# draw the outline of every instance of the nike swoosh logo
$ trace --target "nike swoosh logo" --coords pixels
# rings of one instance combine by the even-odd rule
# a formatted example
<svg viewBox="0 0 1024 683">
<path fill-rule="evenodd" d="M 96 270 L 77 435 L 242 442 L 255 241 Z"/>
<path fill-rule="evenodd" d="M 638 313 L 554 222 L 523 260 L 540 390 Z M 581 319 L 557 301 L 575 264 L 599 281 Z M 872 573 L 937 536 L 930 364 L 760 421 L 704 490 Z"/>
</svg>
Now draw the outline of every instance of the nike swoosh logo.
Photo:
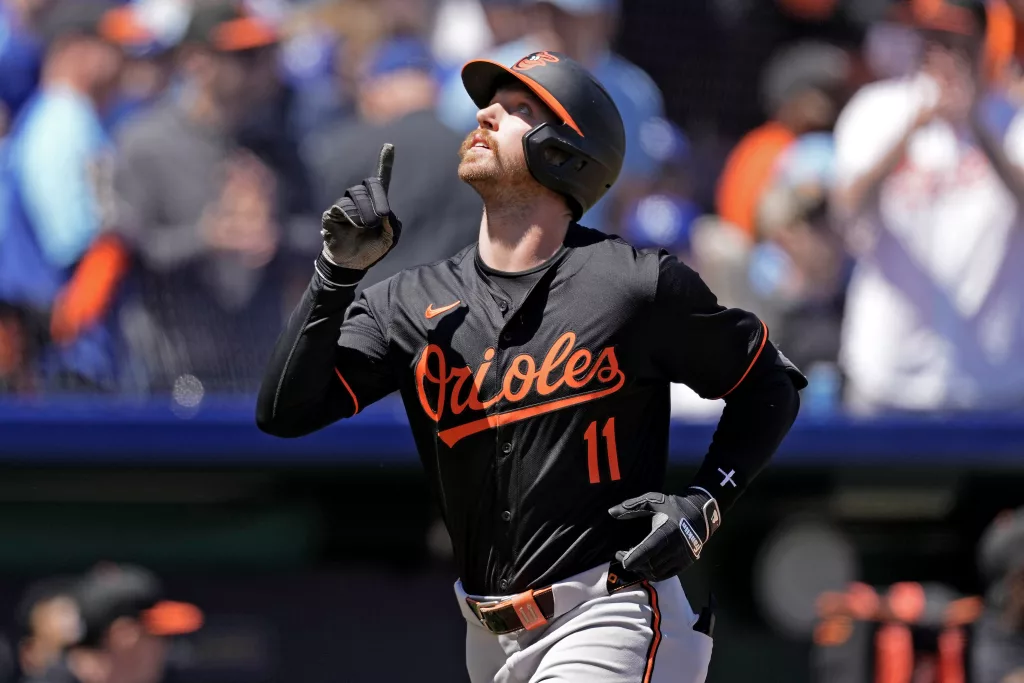
<svg viewBox="0 0 1024 683">
<path fill-rule="evenodd" d="M 425 316 L 427 319 L 431 319 L 437 316 L 445 313 L 460 305 L 461 299 L 451 304 L 435 309 L 432 304 L 429 304 L 425 312 Z"/>
</svg>

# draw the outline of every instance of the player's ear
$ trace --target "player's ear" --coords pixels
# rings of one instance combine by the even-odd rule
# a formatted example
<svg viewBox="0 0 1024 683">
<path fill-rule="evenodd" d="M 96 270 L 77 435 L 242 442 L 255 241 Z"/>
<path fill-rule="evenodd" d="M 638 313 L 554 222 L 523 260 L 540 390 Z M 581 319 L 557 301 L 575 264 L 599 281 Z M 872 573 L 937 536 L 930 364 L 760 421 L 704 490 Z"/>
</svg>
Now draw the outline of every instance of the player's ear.
<svg viewBox="0 0 1024 683">
<path fill-rule="evenodd" d="M 568 153 L 562 150 L 552 146 L 546 146 L 543 151 L 543 156 L 545 163 L 554 166 L 559 167 L 568 161 L 570 157 Z"/>
</svg>

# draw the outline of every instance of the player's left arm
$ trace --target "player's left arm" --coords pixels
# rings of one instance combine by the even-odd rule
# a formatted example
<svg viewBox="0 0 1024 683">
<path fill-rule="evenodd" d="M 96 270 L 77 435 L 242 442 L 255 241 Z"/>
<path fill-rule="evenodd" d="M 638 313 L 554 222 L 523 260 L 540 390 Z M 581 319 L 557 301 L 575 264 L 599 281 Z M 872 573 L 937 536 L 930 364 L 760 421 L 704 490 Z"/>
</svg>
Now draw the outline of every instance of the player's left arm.
<svg viewBox="0 0 1024 683">
<path fill-rule="evenodd" d="M 724 307 L 695 272 L 667 254 L 661 254 L 652 321 L 661 332 L 650 336 L 656 345 L 652 352 L 656 370 L 671 382 L 687 384 L 705 399 L 723 398 L 726 404 L 710 447 L 689 488 L 680 496 L 654 492 L 624 502 L 610 510 L 611 515 L 622 520 L 649 515 L 652 519 L 652 532 L 633 548 L 617 553 L 625 568 L 655 580 L 674 576 L 699 559 L 703 546 L 720 525 L 723 513 L 730 508 L 772 457 L 795 420 L 799 407 L 798 390 L 806 386 L 806 379 L 769 338 L 767 326 L 749 311 Z"/>
</svg>

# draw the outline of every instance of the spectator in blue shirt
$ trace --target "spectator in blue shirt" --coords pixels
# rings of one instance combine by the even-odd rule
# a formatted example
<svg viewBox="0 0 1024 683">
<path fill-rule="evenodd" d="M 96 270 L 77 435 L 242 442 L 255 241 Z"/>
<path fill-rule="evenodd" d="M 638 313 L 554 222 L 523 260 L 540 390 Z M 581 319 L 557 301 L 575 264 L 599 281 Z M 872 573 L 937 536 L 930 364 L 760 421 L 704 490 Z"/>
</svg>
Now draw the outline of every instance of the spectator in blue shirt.
<svg viewBox="0 0 1024 683">
<path fill-rule="evenodd" d="M 657 119 L 649 124 L 642 133 L 644 144 L 658 157 L 658 176 L 649 186 L 647 191 L 625 205 L 619 233 L 624 236 L 637 248 L 664 248 L 682 261 L 691 263 L 691 241 L 694 224 L 701 217 L 702 209 L 692 198 L 690 172 L 691 163 L 689 142 L 678 126 L 666 119 Z"/>
<path fill-rule="evenodd" d="M 0 72 L 3 76 L 0 80 L 0 137 L 4 134 L 6 128 L 32 94 L 38 84 L 42 53 L 42 47 L 33 32 L 33 25 L 46 3 L 37 0 L 33 2 L 0 2 Z"/>
<path fill-rule="evenodd" d="M 41 18 L 40 35 L 46 47 L 39 91 L 28 101 L 14 122 L 4 154 L 0 224 L 0 301 L 46 318 L 59 318 L 57 340 L 34 353 L 42 374 L 62 386 L 102 386 L 113 382 L 112 340 L 101 320 L 110 300 L 96 302 L 95 280 L 72 297 L 67 289 L 81 263 L 111 225 L 110 198 L 111 149 L 100 115 L 115 93 L 124 60 L 123 47 L 140 40 L 143 30 L 130 10 L 94 0 L 61 0 Z M 106 273 L 117 270 L 122 259 L 115 255 L 97 270 Z M 77 312 L 89 311 L 72 322 L 67 319 L 67 301 L 74 301 Z M 53 332 L 52 319 L 45 331 Z"/>
</svg>

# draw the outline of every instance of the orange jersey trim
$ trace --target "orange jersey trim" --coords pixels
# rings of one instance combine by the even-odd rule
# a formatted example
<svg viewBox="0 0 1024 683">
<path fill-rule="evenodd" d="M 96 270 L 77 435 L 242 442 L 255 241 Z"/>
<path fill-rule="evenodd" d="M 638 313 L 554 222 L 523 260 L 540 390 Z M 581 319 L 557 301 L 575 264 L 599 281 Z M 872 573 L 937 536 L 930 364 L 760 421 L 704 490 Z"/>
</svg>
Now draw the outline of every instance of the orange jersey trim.
<svg viewBox="0 0 1024 683">
<path fill-rule="evenodd" d="M 354 404 L 354 409 L 353 416 L 359 412 L 359 405 L 358 400 L 354 392 L 350 386 L 344 378 L 339 370 L 336 367 L 335 370 L 337 376 L 345 388 L 348 392 Z"/>
<path fill-rule="evenodd" d="M 754 357 L 741 377 L 732 388 L 717 398 L 718 399 L 723 398 L 733 392 L 744 380 L 758 359 L 763 350 L 768 338 L 768 330 L 766 324 L 762 321 L 763 334 L 761 343 Z"/>
<path fill-rule="evenodd" d="M 643 679 L 643 683 L 650 683 L 653 675 L 655 660 L 662 636 L 660 629 L 661 616 L 656 589 L 646 580 L 641 583 L 648 595 L 652 611 L 652 621 L 651 626 L 653 633 L 652 642 L 648 653 L 647 662 Z"/>
</svg>

